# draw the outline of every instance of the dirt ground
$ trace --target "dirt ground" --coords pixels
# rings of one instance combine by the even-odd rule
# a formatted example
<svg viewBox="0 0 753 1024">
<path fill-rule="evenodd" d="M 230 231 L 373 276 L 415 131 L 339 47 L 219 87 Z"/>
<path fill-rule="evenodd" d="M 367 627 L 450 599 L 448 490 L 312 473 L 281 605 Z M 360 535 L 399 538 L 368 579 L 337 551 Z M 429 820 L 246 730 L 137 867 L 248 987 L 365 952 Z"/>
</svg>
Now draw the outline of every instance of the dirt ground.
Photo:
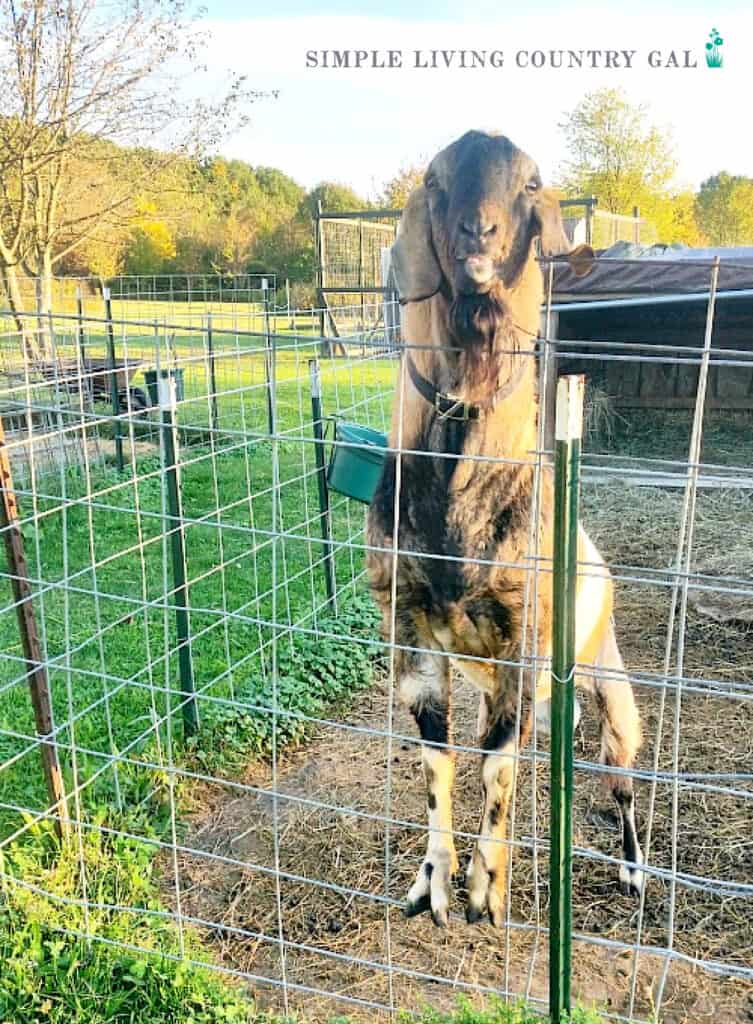
<svg viewBox="0 0 753 1024">
<path fill-rule="evenodd" d="M 423 856 L 425 803 L 414 724 L 401 708 L 395 708 L 393 743 L 359 728 L 385 730 L 388 714 L 386 683 L 381 680 L 340 723 L 320 727 L 305 747 L 282 756 L 278 769 L 277 847 L 269 765 L 251 763 L 242 782 L 260 791 L 248 792 L 229 782 L 198 787 L 184 845 L 198 852 L 179 857 L 182 912 L 212 924 L 203 930 L 221 963 L 246 974 L 261 1006 L 283 1009 L 280 987 L 253 980 L 283 978 L 278 939 L 278 899 L 283 923 L 290 1012 L 301 1011 L 317 1021 L 342 1013 L 363 1020 L 374 1017 L 374 1006 L 449 1008 L 458 994 L 494 990 L 547 999 L 547 939 L 535 929 L 547 925 L 547 884 L 548 786 L 545 766 L 522 765 L 516 795 L 510 922 L 505 931 L 465 923 L 459 881 L 449 929 L 437 931 L 427 916 L 405 921 L 398 906 L 382 900 L 402 902 Z M 753 821 L 750 776 L 753 747 L 753 645 L 749 622 L 717 622 L 690 607 L 686 631 L 685 672 L 689 678 L 717 679 L 731 688 L 723 694 L 706 684 L 685 688 L 680 706 L 679 769 L 694 776 L 678 790 L 674 948 L 682 956 L 750 970 L 753 964 L 750 893 L 735 887 L 753 884 Z M 577 770 L 574 820 L 573 927 L 592 941 L 576 941 L 573 952 L 574 990 L 584 1003 L 627 1017 L 635 966 L 635 1020 L 653 1020 L 667 946 L 671 888 L 668 879 L 652 878 L 648 883 L 639 943 L 648 951 L 638 957 L 597 944 L 600 940 L 636 944 L 639 903 L 620 894 L 616 865 L 587 855 L 619 857 L 619 835 L 612 803 L 593 772 Z M 670 962 L 658 1018 L 665 1024 L 753 1022 L 753 982 L 710 971 L 678 958 Z M 618 585 L 618 633 L 626 662 L 633 671 L 652 672 L 662 668 L 668 590 L 628 581 Z M 591 512 L 590 529 L 614 564 L 665 566 L 671 561 L 673 522 L 658 527 L 650 511 L 643 531 L 619 526 L 603 494 Z M 661 688 L 641 684 L 636 687 L 646 737 L 637 767 L 650 770 L 658 743 L 660 770 L 672 770 L 676 695 L 668 691 L 662 733 L 657 730 Z M 673 866 L 672 785 L 661 781 L 656 790 L 649 864 L 670 873 Z M 459 832 L 475 832 L 480 806 L 477 757 L 459 753 L 454 825 Z M 729 536 L 729 498 L 715 495 L 699 504 L 699 544 L 717 548 L 716 529 Z M 466 684 L 455 682 L 456 743 L 473 744 L 476 698 Z M 583 697 L 584 714 L 576 738 L 575 758 L 594 762 L 599 754 L 593 710 Z M 637 782 L 639 830 L 645 842 L 651 784 Z M 460 837 L 457 848 L 463 864 L 472 840 Z M 719 772 L 738 775 L 734 780 L 706 777 Z M 274 869 L 277 857 L 282 876 L 277 888 Z M 385 836 L 384 816 L 396 819 Z M 172 874 L 165 863 L 167 898 Z M 740 685 L 740 700 L 729 694 Z"/>
</svg>

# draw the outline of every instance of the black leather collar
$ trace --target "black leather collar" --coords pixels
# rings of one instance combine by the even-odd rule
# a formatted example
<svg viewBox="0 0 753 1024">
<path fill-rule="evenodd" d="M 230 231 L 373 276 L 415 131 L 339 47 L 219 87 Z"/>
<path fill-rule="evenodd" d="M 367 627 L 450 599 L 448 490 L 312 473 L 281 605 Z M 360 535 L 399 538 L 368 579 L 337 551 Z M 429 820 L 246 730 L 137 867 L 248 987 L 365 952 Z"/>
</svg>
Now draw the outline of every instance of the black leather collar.
<svg viewBox="0 0 753 1024">
<path fill-rule="evenodd" d="M 478 420 L 482 413 L 494 409 L 499 402 L 513 393 L 522 379 L 526 366 L 525 357 L 518 357 L 518 366 L 509 380 L 488 399 L 482 403 L 476 404 L 467 403 L 457 397 L 440 391 L 426 378 L 418 370 L 410 354 L 406 353 L 408 371 L 412 382 L 419 394 L 444 418 L 463 421 Z"/>
</svg>

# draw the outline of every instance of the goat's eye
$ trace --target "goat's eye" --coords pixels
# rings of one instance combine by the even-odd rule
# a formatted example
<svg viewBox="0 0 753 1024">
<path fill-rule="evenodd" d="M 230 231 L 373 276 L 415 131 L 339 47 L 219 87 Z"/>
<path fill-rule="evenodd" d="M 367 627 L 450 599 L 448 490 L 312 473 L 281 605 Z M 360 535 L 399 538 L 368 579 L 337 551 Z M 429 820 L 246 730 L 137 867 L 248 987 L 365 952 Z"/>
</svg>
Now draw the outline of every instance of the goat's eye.
<svg viewBox="0 0 753 1024">
<path fill-rule="evenodd" d="M 530 195 L 535 194 L 539 190 L 540 186 L 538 182 L 533 179 L 526 184 L 525 189 L 526 193 Z"/>
<path fill-rule="evenodd" d="M 439 184 L 438 179 L 433 175 L 428 175 L 425 180 L 425 187 L 429 190 L 434 190 L 438 188 Z"/>
</svg>

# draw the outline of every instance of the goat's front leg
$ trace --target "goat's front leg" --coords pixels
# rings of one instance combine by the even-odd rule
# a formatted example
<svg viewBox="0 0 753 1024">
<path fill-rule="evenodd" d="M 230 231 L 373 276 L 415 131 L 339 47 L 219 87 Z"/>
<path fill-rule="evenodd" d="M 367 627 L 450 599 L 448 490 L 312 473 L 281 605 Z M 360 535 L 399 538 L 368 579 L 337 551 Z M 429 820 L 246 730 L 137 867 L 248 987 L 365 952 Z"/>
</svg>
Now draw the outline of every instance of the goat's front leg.
<svg viewBox="0 0 753 1024">
<path fill-rule="evenodd" d="M 482 765 L 482 783 L 484 803 L 477 844 L 473 852 L 466 876 L 468 895 L 466 917 L 469 923 L 478 922 L 487 912 L 494 927 L 502 927 L 504 920 L 505 894 L 508 857 L 507 834 L 507 822 L 510 801 L 517 770 L 518 751 L 526 743 L 531 727 L 531 710 L 526 701 L 521 711 L 520 730 L 516 738 L 516 726 L 517 718 L 515 701 L 505 701 L 485 694 L 482 699 L 484 703 L 484 712 L 478 721 L 483 730 L 480 741 L 485 752 Z"/>
<path fill-rule="evenodd" d="M 451 877 L 459 870 L 452 829 L 452 789 L 454 778 L 454 753 L 446 748 L 451 739 L 449 692 L 449 661 L 441 655 L 415 654 L 401 679 L 401 694 L 416 719 L 422 739 L 422 761 L 426 786 L 429 830 L 426 856 L 407 897 L 404 914 L 409 917 L 430 909 L 435 925 L 444 926 L 448 923 Z"/>
</svg>

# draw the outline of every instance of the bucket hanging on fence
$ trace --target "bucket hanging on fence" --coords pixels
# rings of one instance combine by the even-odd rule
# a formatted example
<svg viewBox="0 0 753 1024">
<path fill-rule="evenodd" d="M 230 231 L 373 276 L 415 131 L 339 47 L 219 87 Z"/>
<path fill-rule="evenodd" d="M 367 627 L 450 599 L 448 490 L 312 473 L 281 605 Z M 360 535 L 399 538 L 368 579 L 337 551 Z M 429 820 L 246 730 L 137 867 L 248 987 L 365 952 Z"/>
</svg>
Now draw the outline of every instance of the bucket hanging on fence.
<svg viewBox="0 0 753 1024">
<path fill-rule="evenodd" d="M 333 446 L 327 478 L 329 488 L 356 500 L 370 504 L 381 474 L 385 459 L 388 442 L 386 435 L 373 429 L 356 424 L 337 421 L 335 425 L 335 441 L 339 443 Z"/>
</svg>

